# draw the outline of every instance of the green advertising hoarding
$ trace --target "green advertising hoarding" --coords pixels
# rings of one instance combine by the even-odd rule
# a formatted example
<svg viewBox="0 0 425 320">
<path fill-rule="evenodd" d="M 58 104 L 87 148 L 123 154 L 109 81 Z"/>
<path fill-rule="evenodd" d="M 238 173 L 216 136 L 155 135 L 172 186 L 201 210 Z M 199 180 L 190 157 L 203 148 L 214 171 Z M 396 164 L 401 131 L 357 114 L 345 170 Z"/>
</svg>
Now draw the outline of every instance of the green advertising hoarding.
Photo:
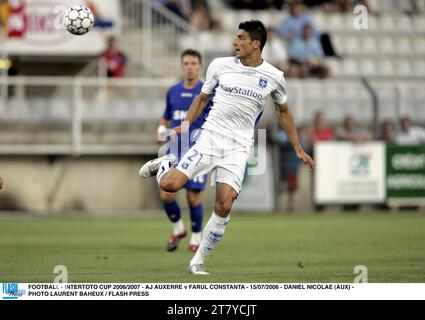
<svg viewBox="0 0 425 320">
<path fill-rule="evenodd" d="M 387 186 L 387 198 L 389 203 L 408 205 L 423 205 L 425 202 L 425 145 L 409 146 L 405 146 L 387 145 L 386 156 Z"/>
</svg>

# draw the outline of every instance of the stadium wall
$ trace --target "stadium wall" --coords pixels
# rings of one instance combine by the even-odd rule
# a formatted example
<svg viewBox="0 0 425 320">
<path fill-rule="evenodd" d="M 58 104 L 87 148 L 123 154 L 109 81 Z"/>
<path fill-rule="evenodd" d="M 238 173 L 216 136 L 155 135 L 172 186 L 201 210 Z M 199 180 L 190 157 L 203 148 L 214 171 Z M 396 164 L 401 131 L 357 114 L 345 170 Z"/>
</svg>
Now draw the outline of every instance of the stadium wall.
<svg viewBox="0 0 425 320">
<path fill-rule="evenodd" d="M 49 157 L 3 157 L 0 161 L 0 173 L 5 181 L 4 188 L 0 194 L 0 210 L 16 211 L 29 211 L 42 214 L 47 213 L 61 213 L 69 211 L 81 211 L 102 214 L 125 212 L 142 212 L 162 209 L 158 188 L 154 179 L 141 180 L 138 175 L 140 164 L 148 160 L 148 158 L 129 156 L 86 156 L 78 158 L 49 156 Z M 213 203 L 214 192 L 209 186 L 203 197 L 206 209 L 210 210 Z M 180 191 L 179 198 L 182 208 L 186 208 L 185 193 Z"/>
</svg>

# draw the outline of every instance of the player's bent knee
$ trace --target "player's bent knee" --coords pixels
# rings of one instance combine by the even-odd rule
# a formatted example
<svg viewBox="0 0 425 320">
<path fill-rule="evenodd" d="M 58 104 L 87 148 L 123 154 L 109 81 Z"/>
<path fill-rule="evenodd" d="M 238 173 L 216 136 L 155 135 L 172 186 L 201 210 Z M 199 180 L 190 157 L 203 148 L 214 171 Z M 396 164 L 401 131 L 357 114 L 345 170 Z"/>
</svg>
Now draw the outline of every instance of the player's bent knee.
<svg viewBox="0 0 425 320">
<path fill-rule="evenodd" d="M 174 180 L 167 178 L 169 177 L 163 177 L 165 178 L 161 179 L 160 186 L 160 188 L 164 191 L 171 193 L 174 193 L 178 191 L 177 185 Z"/>
<path fill-rule="evenodd" d="M 172 193 L 174 193 L 178 191 L 186 184 L 188 180 L 186 176 L 180 173 L 170 172 L 161 179 L 160 184 L 160 188 L 164 191 Z"/>
</svg>

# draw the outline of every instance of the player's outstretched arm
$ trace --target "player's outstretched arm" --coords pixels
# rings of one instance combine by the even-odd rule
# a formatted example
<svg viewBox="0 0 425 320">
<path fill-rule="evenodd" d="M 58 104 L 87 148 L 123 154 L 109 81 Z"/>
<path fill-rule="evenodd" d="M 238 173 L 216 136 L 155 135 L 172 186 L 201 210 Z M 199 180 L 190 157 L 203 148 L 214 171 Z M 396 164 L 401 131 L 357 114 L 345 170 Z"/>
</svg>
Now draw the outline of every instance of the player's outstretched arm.
<svg viewBox="0 0 425 320">
<path fill-rule="evenodd" d="M 296 126 L 291 112 L 290 111 L 287 103 L 283 104 L 276 104 L 276 114 L 278 118 L 280 124 L 287 134 L 296 153 L 297 157 L 301 160 L 309 167 L 310 171 L 313 171 L 315 168 L 315 164 L 311 157 L 307 154 L 305 152 L 299 142 Z"/>
<path fill-rule="evenodd" d="M 198 97 L 194 100 L 189 109 L 187 113 L 184 123 L 180 126 L 173 129 L 178 133 L 189 130 L 190 123 L 191 124 L 201 115 L 209 100 L 211 96 L 211 95 L 201 92 Z"/>
</svg>

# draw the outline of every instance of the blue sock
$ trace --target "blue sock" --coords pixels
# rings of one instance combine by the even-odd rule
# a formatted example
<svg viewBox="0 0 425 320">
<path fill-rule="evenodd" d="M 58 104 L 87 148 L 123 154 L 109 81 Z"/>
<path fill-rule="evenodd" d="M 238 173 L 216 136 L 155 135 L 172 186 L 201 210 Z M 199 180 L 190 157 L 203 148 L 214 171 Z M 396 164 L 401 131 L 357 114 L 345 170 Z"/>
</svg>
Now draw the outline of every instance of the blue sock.
<svg viewBox="0 0 425 320">
<path fill-rule="evenodd" d="M 179 206 L 176 200 L 173 201 L 173 202 L 166 204 L 164 204 L 164 208 L 171 222 L 175 223 L 181 219 L 181 211 Z"/>
<path fill-rule="evenodd" d="M 200 204 L 197 206 L 192 208 L 191 206 L 190 211 L 190 213 L 192 225 L 192 232 L 196 233 L 201 232 L 202 228 L 203 212 L 203 208 L 202 204 Z"/>
</svg>

